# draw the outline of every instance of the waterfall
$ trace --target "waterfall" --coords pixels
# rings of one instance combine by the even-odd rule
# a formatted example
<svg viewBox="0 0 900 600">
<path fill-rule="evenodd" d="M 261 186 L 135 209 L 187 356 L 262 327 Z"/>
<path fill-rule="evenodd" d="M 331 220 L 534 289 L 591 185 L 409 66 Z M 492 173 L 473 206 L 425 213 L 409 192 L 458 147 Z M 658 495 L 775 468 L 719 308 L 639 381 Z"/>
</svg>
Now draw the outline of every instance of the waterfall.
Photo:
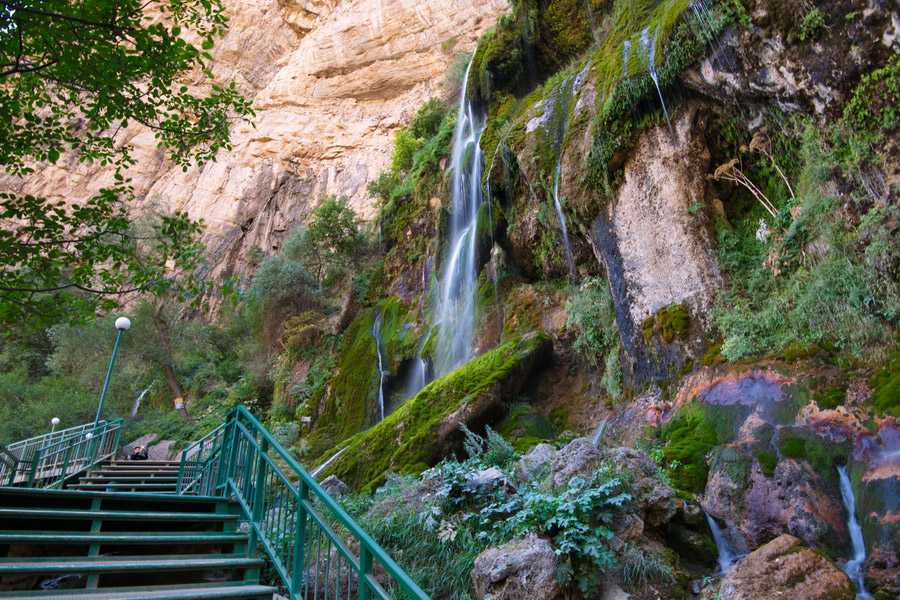
<svg viewBox="0 0 900 600">
<path fill-rule="evenodd" d="M 426 383 L 426 360 L 418 356 L 412 360 L 412 364 L 410 370 L 406 388 L 406 400 L 410 399 L 425 387 Z"/>
<path fill-rule="evenodd" d="M 466 94 L 472 62 L 469 63 L 460 95 L 456 129 L 451 155 L 451 200 L 448 249 L 439 286 L 439 305 L 436 312 L 436 323 L 439 327 L 437 348 L 435 354 L 435 375 L 440 378 L 471 359 L 473 347 L 478 274 L 477 253 L 477 225 L 479 209 L 484 200 L 482 189 L 483 156 L 479 144 L 485 121 L 468 100 Z"/>
<path fill-rule="evenodd" d="M 379 312 L 376 317 L 372 329 L 370 333 L 376 341 L 376 353 L 378 361 L 379 382 L 378 397 L 378 406 L 379 422 L 384 419 L 384 383 L 386 376 L 390 374 L 383 368 L 383 350 L 380 336 L 381 320 L 382 314 Z"/>
<path fill-rule="evenodd" d="M 349 446 L 345 446 L 329 458 L 326 462 L 322 464 L 310 473 L 311 477 L 315 478 L 333 461 L 345 451 Z"/>
<path fill-rule="evenodd" d="M 657 44 L 660 26 L 658 25 L 651 40 L 649 34 L 649 27 L 645 28 L 640 35 L 640 42 L 647 54 L 648 70 L 651 78 L 655 85 L 659 95 L 673 143 L 676 143 L 676 139 L 659 84 L 655 61 Z"/>
<path fill-rule="evenodd" d="M 561 157 L 557 159 L 557 164 L 554 176 L 554 181 L 553 194 L 555 209 L 562 228 L 562 233 L 569 273 L 573 283 L 576 276 L 576 271 L 574 262 L 571 251 L 571 247 L 567 231 L 567 225 L 559 199 L 559 183 L 561 175 Z"/>
<path fill-rule="evenodd" d="M 602 420 L 593 433 L 591 437 L 591 440 L 596 443 L 599 444 L 605 430 L 609 418 L 607 417 Z"/>
<path fill-rule="evenodd" d="M 136 417 L 142 400 L 145 395 L 152 387 L 154 382 L 150 382 L 152 383 L 140 393 L 136 399 L 133 404 L 131 415 L 132 419 Z"/>
<path fill-rule="evenodd" d="M 734 544 L 728 539 L 713 517 L 706 513 L 705 514 L 710 528 L 719 553 L 718 562 L 722 574 L 726 573 L 735 559 L 743 557 L 747 554 L 746 544 L 738 531 L 734 528 L 729 527 L 729 532 L 736 542 L 740 542 L 740 548 L 736 548 Z"/>
<path fill-rule="evenodd" d="M 850 534 L 853 552 L 853 558 L 843 565 L 843 569 L 853 582 L 857 589 L 856 600 L 871 600 L 872 596 L 866 592 L 862 567 L 866 558 L 864 541 L 862 531 L 855 514 L 855 499 L 851 483 L 846 471 L 846 466 L 837 466 L 840 483 L 840 490 L 843 502 L 848 514 L 847 528 Z"/>
</svg>

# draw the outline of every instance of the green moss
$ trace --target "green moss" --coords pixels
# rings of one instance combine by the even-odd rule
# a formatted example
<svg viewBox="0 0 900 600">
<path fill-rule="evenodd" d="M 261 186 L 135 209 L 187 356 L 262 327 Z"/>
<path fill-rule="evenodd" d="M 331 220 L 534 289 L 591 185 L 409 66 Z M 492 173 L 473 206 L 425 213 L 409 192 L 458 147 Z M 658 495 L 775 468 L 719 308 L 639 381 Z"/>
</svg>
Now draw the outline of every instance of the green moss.
<svg viewBox="0 0 900 600">
<path fill-rule="evenodd" d="M 373 311 L 365 311 L 353 321 L 345 334 L 342 347 L 338 360 L 338 372 L 332 383 L 329 401 L 326 412 L 338 426 L 338 431 L 344 436 L 348 437 L 363 429 L 367 407 L 376 396 L 377 370 L 376 344 L 371 332 L 375 317 Z"/>
<path fill-rule="evenodd" d="M 398 367 L 401 362 L 412 357 L 415 353 L 417 341 L 415 328 L 413 327 L 414 317 L 409 310 L 398 297 L 393 296 L 380 307 L 381 320 L 379 334 L 386 359 L 385 368 L 392 373 L 396 373 Z"/>
<path fill-rule="evenodd" d="M 775 454 L 763 451 L 755 453 L 756 458 L 759 462 L 761 466 L 763 474 L 767 477 L 773 477 L 778 462 L 778 458 Z"/>
<path fill-rule="evenodd" d="M 461 434 L 458 441 L 447 439 L 447 432 L 459 433 L 454 424 L 442 423 L 447 417 L 465 407 L 459 414 L 466 415 L 469 422 L 488 417 L 480 413 L 491 396 L 515 394 L 514 384 L 522 382 L 538 360 L 549 350 L 550 342 L 546 334 L 536 333 L 514 339 L 477 358 L 443 378 L 433 382 L 374 427 L 358 434 L 349 440 L 348 447 L 329 467 L 327 472 L 336 475 L 353 488 L 370 488 L 378 484 L 387 472 L 409 472 L 423 463 L 432 465 L 442 458 L 440 450 L 461 445 Z"/>
<path fill-rule="evenodd" d="M 554 426 L 561 429 L 566 429 L 568 426 L 568 421 L 569 415 L 568 410 L 562 407 L 557 407 L 552 410 L 549 415 L 549 419 Z"/>
<path fill-rule="evenodd" d="M 815 394 L 814 399 L 822 409 L 834 409 L 844 404 L 846 399 L 846 390 L 828 384 L 822 391 Z"/>
<path fill-rule="evenodd" d="M 647 342 L 652 338 L 655 328 L 655 317 L 652 315 L 643 320 L 641 326 L 641 330 L 644 338 Z"/>
<path fill-rule="evenodd" d="M 900 352 L 893 352 L 887 365 L 876 369 L 869 381 L 869 386 L 875 391 L 870 403 L 878 412 L 900 417 Z"/>
<path fill-rule="evenodd" d="M 687 308 L 684 304 L 672 304 L 658 311 L 657 317 L 657 321 L 662 338 L 668 343 L 671 343 L 676 337 L 680 339 L 684 337 L 688 329 L 689 319 Z"/>
<path fill-rule="evenodd" d="M 790 458 L 801 459 L 805 460 L 807 458 L 805 445 L 805 441 L 803 438 L 793 435 L 788 435 L 781 439 L 781 454 Z"/>
<path fill-rule="evenodd" d="M 794 362 L 811 357 L 817 354 L 821 350 L 816 344 L 801 342 L 795 342 L 786 347 L 784 351 L 784 357 L 787 362 Z"/>
<path fill-rule="evenodd" d="M 663 449 L 665 460 L 669 464 L 676 460 L 680 462 L 680 466 L 673 471 L 670 476 L 673 485 L 684 490 L 701 494 L 705 488 L 709 467 L 705 456 L 717 443 L 722 443 L 727 435 L 724 430 L 718 431 L 716 419 L 712 418 L 707 406 L 697 403 L 691 403 L 678 410 L 671 420 L 664 424 L 661 429 L 661 439 L 667 444 Z"/>
<path fill-rule="evenodd" d="M 712 366 L 718 363 L 721 355 L 722 346 L 722 342 L 717 342 L 709 345 L 705 353 L 700 361 L 703 366 Z"/>
</svg>

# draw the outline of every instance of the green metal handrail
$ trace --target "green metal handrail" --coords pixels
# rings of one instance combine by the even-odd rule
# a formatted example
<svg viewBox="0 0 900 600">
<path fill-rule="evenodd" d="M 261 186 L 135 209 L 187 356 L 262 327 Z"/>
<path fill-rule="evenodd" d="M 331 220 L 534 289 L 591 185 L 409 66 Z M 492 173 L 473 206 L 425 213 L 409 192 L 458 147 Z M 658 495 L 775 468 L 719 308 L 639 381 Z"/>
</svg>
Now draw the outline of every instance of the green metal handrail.
<svg viewBox="0 0 900 600">
<path fill-rule="evenodd" d="M 18 463 L 18 458 L 14 454 L 10 453 L 6 447 L 0 444 L 0 485 L 12 485 L 16 474 Z"/>
<path fill-rule="evenodd" d="M 178 493 L 235 498 L 250 528 L 249 548 L 262 547 L 279 575 L 292 600 L 309 599 L 335 600 L 352 598 L 361 600 L 401 598 L 424 600 L 430 599 L 401 568 L 302 467 L 244 407 L 238 407 L 229 413 L 225 424 L 184 451 L 179 472 Z"/>
<path fill-rule="evenodd" d="M 14 451 L 8 452 L 15 460 L 15 464 L 0 461 L 0 485 L 25 485 L 29 487 L 58 487 L 67 479 L 91 467 L 95 464 L 115 454 L 119 441 L 123 420 L 117 419 L 69 429 L 67 437 L 53 441 L 43 439 L 43 445 L 17 443 L 19 454 Z"/>
</svg>

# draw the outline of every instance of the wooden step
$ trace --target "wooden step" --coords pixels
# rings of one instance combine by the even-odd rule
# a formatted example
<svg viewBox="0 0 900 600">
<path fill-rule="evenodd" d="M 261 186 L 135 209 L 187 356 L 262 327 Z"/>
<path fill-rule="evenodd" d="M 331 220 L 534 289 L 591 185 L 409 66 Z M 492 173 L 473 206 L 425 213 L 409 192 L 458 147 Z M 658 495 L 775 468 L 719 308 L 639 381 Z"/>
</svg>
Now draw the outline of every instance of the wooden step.
<svg viewBox="0 0 900 600">
<path fill-rule="evenodd" d="M 151 588 L 126 588 L 18 591 L 0 592 L 0 599 L 14 598 L 58 600 L 67 600 L 71 599 L 82 600 L 88 599 L 95 600 L 210 600 L 223 599 L 270 600 L 277 589 L 271 587 L 241 582 L 227 582 L 223 583 L 181 585 L 175 586 L 155 586 Z"/>
<path fill-rule="evenodd" d="M 68 573 L 100 573 L 160 571 L 183 571 L 217 569 L 243 569 L 258 568 L 265 564 L 263 560 L 235 554 L 210 554 L 198 555 L 138 556 L 112 556 L 74 557 L 0 558 L 0 576 L 11 575 L 46 575 Z"/>
<path fill-rule="evenodd" d="M 61 545 L 76 544 L 205 544 L 226 544 L 247 542 L 247 535 L 222 532 L 82 532 L 58 531 L 0 531 L 0 543 L 14 543 L 57 544 Z"/>
</svg>

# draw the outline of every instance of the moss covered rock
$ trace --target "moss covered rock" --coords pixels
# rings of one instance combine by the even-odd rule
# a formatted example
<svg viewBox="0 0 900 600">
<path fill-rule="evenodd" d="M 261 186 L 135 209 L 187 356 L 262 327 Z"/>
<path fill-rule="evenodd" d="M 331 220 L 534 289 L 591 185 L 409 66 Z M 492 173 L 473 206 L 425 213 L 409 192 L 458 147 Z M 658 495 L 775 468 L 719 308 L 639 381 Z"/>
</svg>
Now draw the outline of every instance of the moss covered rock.
<svg viewBox="0 0 900 600">
<path fill-rule="evenodd" d="M 512 340 L 462 366 L 443 378 L 433 382 L 380 423 L 350 439 L 346 450 L 331 463 L 326 472 L 337 476 L 352 487 L 358 489 L 370 487 L 380 482 L 387 472 L 411 472 L 436 463 L 443 457 L 458 451 L 462 444 L 462 434 L 458 427 L 460 423 L 476 428 L 501 416 L 507 402 L 514 398 L 536 366 L 545 361 L 551 350 L 550 338 L 542 333 L 532 333 Z"/>
</svg>

